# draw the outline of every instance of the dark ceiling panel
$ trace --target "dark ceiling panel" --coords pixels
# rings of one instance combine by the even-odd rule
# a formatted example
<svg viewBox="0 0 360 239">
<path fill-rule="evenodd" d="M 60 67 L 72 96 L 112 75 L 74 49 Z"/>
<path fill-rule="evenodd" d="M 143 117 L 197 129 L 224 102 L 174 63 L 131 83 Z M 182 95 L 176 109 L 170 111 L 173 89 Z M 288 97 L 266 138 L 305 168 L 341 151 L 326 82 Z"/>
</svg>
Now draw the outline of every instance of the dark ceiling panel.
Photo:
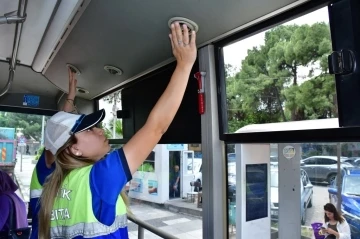
<svg viewBox="0 0 360 239">
<path fill-rule="evenodd" d="M 28 93 L 35 94 L 52 97 L 55 97 L 59 91 L 59 90 L 55 85 L 45 78 L 42 74 L 34 72 L 30 67 L 24 66 L 17 66 L 16 69 L 14 79 L 11 87 L 8 93 Z M 6 62 L 0 62 L 0 74 L 1 88 L 5 86 L 8 80 L 9 74 L 9 64 Z M 63 78 L 67 85 L 69 80 Z"/>
</svg>

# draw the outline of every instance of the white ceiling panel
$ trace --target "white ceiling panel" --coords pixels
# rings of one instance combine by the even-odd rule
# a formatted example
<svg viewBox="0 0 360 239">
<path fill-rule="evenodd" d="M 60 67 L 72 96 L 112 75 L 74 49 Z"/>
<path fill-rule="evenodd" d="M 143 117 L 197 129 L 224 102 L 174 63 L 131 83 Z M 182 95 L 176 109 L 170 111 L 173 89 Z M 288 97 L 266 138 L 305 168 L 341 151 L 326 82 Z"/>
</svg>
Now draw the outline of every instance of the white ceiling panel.
<svg viewBox="0 0 360 239">
<path fill-rule="evenodd" d="M 57 0 L 28 0 L 26 12 L 27 14 L 27 18 L 23 25 L 21 38 L 17 58 L 22 64 L 27 65 L 32 65 L 34 58 L 47 26 L 50 18 L 53 12 L 57 2 Z"/>
<path fill-rule="evenodd" d="M 1 25 L 0 26 L 0 60 L 4 60 L 8 57 L 11 57 L 13 45 L 15 30 L 15 24 L 3 24 Z M 14 0 L 1 0 L 0 3 L 0 16 L 4 16 L 4 14 L 15 11 L 18 9 L 18 1 Z"/>
</svg>

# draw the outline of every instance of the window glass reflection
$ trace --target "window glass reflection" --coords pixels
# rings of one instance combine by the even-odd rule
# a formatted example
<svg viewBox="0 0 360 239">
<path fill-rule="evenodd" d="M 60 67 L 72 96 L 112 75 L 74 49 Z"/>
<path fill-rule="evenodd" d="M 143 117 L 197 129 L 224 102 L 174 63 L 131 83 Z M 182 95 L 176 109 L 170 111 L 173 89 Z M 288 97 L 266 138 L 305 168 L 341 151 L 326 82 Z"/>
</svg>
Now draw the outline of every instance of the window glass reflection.
<svg viewBox="0 0 360 239">
<path fill-rule="evenodd" d="M 122 109 L 121 108 L 121 93 L 122 92 L 118 91 L 113 93 L 102 98 L 98 101 L 99 105 L 99 109 L 105 109 L 106 115 L 100 126 L 104 131 L 105 134 L 108 139 L 122 139 L 123 137 L 123 129 L 122 120 L 117 118 L 117 111 Z"/>
</svg>

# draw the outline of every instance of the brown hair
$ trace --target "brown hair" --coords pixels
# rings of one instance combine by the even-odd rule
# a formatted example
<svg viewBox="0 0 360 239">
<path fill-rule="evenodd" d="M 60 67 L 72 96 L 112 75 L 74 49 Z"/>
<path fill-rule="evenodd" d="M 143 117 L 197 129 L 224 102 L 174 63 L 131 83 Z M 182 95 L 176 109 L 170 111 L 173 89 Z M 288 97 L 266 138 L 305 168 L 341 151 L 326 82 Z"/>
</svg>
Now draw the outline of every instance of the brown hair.
<svg viewBox="0 0 360 239">
<path fill-rule="evenodd" d="M 74 169 L 80 168 L 94 164 L 97 160 L 77 156 L 73 154 L 69 148 L 73 145 L 77 143 L 77 139 L 73 135 L 58 151 L 55 157 L 56 158 L 55 162 L 56 166 L 54 171 L 47 179 L 43 187 L 42 195 L 40 199 L 39 224 L 39 232 L 38 234 L 40 239 L 46 239 L 50 238 L 51 214 L 56 196 L 64 180 L 69 173 Z M 130 212 L 128 207 L 129 203 L 125 191 L 121 191 L 121 196 L 123 200 L 127 207 L 128 213 Z"/>
<path fill-rule="evenodd" d="M 334 220 L 339 221 L 341 223 L 345 222 L 344 221 L 344 219 L 340 213 L 339 213 L 334 205 L 330 203 L 326 203 L 328 204 L 324 205 L 324 210 L 328 212 L 330 212 L 334 214 Z M 327 216 L 325 212 L 324 215 L 325 222 L 329 222 L 330 219 Z"/>
</svg>

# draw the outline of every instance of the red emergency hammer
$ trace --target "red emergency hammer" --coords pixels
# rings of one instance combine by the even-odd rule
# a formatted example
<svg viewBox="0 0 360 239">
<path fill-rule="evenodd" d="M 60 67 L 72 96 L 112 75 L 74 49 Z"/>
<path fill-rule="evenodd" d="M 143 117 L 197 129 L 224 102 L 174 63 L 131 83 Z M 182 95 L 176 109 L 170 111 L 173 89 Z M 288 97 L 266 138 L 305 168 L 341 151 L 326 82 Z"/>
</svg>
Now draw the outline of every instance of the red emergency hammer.
<svg viewBox="0 0 360 239">
<path fill-rule="evenodd" d="M 204 114 L 205 112 L 205 108 L 204 91 L 204 79 L 206 75 L 206 72 L 198 72 L 193 76 L 197 79 L 198 83 L 198 106 L 199 114 Z"/>
</svg>

